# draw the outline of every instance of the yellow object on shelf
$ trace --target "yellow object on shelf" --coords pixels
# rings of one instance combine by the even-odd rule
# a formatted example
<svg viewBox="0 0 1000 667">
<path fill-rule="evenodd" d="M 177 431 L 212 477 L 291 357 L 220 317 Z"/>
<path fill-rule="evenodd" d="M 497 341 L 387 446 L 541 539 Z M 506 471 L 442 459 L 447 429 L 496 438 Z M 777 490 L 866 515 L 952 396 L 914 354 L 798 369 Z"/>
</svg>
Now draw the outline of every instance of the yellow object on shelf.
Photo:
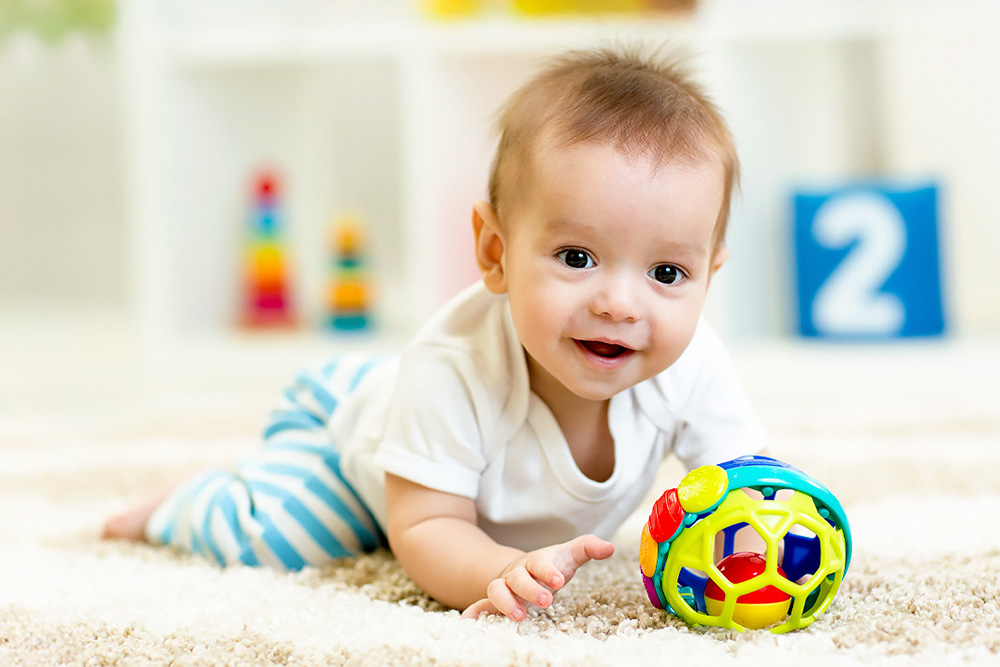
<svg viewBox="0 0 1000 667">
<path fill-rule="evenodd" d="M 363 232 L 360 221 L 350 218 L 345 218 L 340 220 L 334 230 L 334 246 L 341 255 L 353 256 L 359 253 L 363 246 Z"/>
<path fill-rule="evenodd" d="M 638 12 L 647 8 L 649 3 L 645 0 L 511 0 L 511 6 L 516 12 L 527 15 L 582 13 Z"/>
<path fill-rule="evenodd" d="M 582 13 L 626 12 L 639 12 L 649 8 L 650 3 L 646 0 L 577 0 L 573 3 L 576 11 Z"/>
<path fill-rule="evenodd" d="M 649 10 L 686 8 L 693 4 L 696 0 L 421 0 L 421 6 L 425 15 L 440 19 L 470 17 L 480 15 L 493 10 L 524 16 L 550 16 L 578 14 L 627 13 L 639 13 Z"/>
<path fill-rule="evenodd" d="M 482 11 L 486 3 L 482 0 L 421 0 L 421 6 L 425 13 L 431 16 L 439 18 L 448 18 L 470 16 L 475 15 Z"/>
<path fill-rule="evenodd" d="M 536 15 L 565 13 L 572 12 L 575 8 L 576 3 L 572 0 L 512 0 L 511 4 L 513 9 L 519 13 L 529 15 Z"/>
<path fill-rule="evenodd" d="M 328 297 L 329 305 L 336 311 L 342 311 L 347 310 L 358 311 L 367 309 L 369 305 L 368 286 L 363 283 L 344 282 L 334 285 L 331 289 Z"/>
<path fill-rule="evenodd" d="M 250 246 L 246 261 L 247 266 L 251 268 L 252 274 L 260 278 L 273 281 L 285 274 L 285 267 L 281 248 L 275 242 L 254 242 Z"/>
</svg>

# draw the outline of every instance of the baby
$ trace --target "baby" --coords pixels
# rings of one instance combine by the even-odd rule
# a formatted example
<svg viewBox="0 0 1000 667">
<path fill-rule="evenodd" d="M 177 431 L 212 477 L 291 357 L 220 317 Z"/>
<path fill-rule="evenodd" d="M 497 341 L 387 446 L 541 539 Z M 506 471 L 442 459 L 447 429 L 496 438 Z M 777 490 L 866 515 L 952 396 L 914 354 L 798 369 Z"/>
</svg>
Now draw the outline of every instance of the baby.
<svg viewBox="0 0 1000 667">
<path fill-rule="evenodd" d="M 700 315 L 711 280 L 728 256 L 724 236 L 738 165 L 731 136 L 717 110 L 678 67 L 633 53 L 604 50 L 567 53 L 512 95 L 499 116 L 499 142 L 489 184 L 489 200 L 472 205 L 475 256 L 483 278 L 444 306 L 395 359 L 339 356 L 302 373 L 271 416 L 260 452 L 240 462 L 235 471 L 207 471 L 106 522 L 105 536 L 169 544 L 216 560 L 296 569 L 388 545 L 411 578 L 431 596 L 473 618 L 486 611 L 521 621 L 530 605 L 545 608 L 582 565 L 612 555 L 611 535 L 649 493 L 661 461 L 673 453 L 689 468 L 761 451 L 766 441 L 719 340 Z"/>
</svg>

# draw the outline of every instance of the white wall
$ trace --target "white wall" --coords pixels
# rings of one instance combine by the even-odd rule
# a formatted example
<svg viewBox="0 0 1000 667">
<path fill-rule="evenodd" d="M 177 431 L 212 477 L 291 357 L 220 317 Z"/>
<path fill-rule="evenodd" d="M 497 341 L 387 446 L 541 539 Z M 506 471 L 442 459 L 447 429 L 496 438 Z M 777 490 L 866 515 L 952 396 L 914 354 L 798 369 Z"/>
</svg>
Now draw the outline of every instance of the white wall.
<svg viewBox="0 0 1000 667">
<path fill-rule="evenodd" d="M 878 173 L 881 151 L 869 111 L 874 103 L 867 44 L 860 42 L 810 42 L 797 40 L 735 45 L 718 61 L 713 93 L 734 131 L 741 160 L 741 189 L 735 200 L 727 239 L 733 254 L 719 276 L 716 287 L 725 294 L 721 317 L 727 318 L 726 329 L 736 335 L 759 337 L 795 330 L 794 301 L 796 297 L 791 220 L 791 197 L 794 188 L 813 183 L 835 185 L 852 178 Z"/>
<path fill-rule="evenodd" d="M 909 26 L 908 30 L 883 48 L 880 59 L 885 87 L 882 93 L 882 118 L 881 127 L 890 160 L 886 166 L 890 172 L 929 174 L 939 179 L 942 185 L 943 253 L 946 287 L 957 334 L 1000 333 L 1000 120 L 1000 5 L 988 11 L 934 25 L 923 23 Z"/>
<path fill-rule="evenodd" d="M 41 44 L 29 37 L 18 37 L 0 43 L 0 304 L 124 307 L 127 292 L 125 265 L 126 229 L 123 211 L 121 141 L 115 56 L 109 43 L 71 37 L 54 46 Z"/>
</svg>

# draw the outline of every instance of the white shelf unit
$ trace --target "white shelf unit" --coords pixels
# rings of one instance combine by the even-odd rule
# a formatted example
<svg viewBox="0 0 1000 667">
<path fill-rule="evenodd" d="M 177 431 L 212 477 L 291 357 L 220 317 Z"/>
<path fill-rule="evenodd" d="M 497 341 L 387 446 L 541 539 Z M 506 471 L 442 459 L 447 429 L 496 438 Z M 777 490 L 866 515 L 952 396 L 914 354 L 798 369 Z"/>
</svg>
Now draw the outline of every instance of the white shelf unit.
<svg viewBox="0 0 1000 667">
<path fill-rule="evenodd" d="M 369 222 L 379 333 L 374 344 L 394 345 L 409 335 L 440 302 L 476 277 L 470 250 L 469 210 L 473 200 L 483 198 L 493 141 L 489 130 L 497 106 L 539 65 L 539 57 L 575 47 L 623 43 L 665 44 L 687 54 L 734 126 L 744 166 L 743 194 L 734 212 L 730 240 L 735 255 L 714 287 L 710 309 L 724 331 L 742 330 L 757 335 L 782 335 L 788 328 L 791 278 L 789 248 L 783 246 L 789 188 L 803 180 L 843 179 L 896 167 L 920 173 L 920 160 L 897 159 L 902 138 L 883 117 L 885 107 L 897 108 L 882 84 L 900 35 L 948 16 L 940 3 L 858 2 L 802 3 L 776 0 L 703 2 L 692 18 L 650 17 L 526 21 L 494 16 L 482 20 L 432 23 L 405 13 L 343 20 L 336 14 L 301 15 L 251 10 L 277 6 L 273 3 L 216 3 L 213 11 L 188 13 L 156 0 L 132 0 L 122 4 L 121 37 L 137 315 L 149 353 L 170 359 L 201 349 L 203 357 L 215 357 L 247 338 L 234 334 L 242 231 L 253 168 L 263 164 L 277 166 L 283 175 L 297 281 L 295 294 L 307 319 L 319 312 L 325 275 L 326 227 L 337 213 L 356 211 Z M 315 325 L 309 331 L 250 343 L 255 354 L 274 342 L 302 358 L 302 347 L 330 347 Z"/>
<path fill-rule="evenodd" d="M 337 214 L 355 212 L 369 223 L 378 326 L 376 338 L 339 339 L 337 344 L 394 345 L 409 336 L 440 303 L 475 278 L 469 217 L 473 200 L 484 198 L 492 143 L 490 127 L 499 103 L 537 66 L 539 56 L 614 40 L 654 42 L 689 39 L 690 22 L 673 19 L 639 20 L 427 23 L 412 17 L 351 22 L 308 22 L 274 15 L 226 20 L 226 13 L 178 18 L 153 1 L 135 0 L 124 5 L 121 39 L 129 155 L 129 186 L 137 315 L 147 351 L 172 365 L 178 357 L 217 358 L 235 345 L 257 353 L 272 346 L 315 349 L 332 345 L 319 324 L 325 279 L 328 225 Z M 294 334 L 247 337 L 234 326 L 238 313 L 241 242 L 253 173 L 258 166 L 275 166 L 282 177 L 296 297 L 305 325 Z"/>
</svg>

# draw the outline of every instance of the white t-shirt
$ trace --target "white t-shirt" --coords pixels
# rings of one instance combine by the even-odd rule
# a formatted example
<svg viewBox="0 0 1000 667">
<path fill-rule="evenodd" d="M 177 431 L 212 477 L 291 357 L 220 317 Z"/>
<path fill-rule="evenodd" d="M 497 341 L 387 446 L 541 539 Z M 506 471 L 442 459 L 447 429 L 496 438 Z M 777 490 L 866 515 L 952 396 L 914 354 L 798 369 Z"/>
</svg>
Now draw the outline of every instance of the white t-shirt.
<svg viewBox="0 0 1000 667">
<path fill-rule="evenodd" d="M 735 371 L 719 339 L 704 321 L 700 322 L 690 345 L 676 362 L 664 372 L 611 398 L 608 417 L 615 448 L 615 470 L 603 483 L 587 478 L 577 467 L 560 428 L 547 406 L 530 389 L 525 355 L 514 329 L 506 297 L 491 294 L 479 283 L 460 294 L 432 319 L 405 349 L 397 363 L 389 363 L 372 372 L 330 420 L 331 434 L 342 450 L 341 471 L 385 527 L 384 473 L 388 472 L 430 488 L 476 500 L 480 527 L 497 542 L 527 550 L 561 542 L 588 532 L 608 539 L 650 490 L 662 459 L 674 452 L 689 469 L 760 451 L 767 438 L 737 380 Z"/>
</svg>

